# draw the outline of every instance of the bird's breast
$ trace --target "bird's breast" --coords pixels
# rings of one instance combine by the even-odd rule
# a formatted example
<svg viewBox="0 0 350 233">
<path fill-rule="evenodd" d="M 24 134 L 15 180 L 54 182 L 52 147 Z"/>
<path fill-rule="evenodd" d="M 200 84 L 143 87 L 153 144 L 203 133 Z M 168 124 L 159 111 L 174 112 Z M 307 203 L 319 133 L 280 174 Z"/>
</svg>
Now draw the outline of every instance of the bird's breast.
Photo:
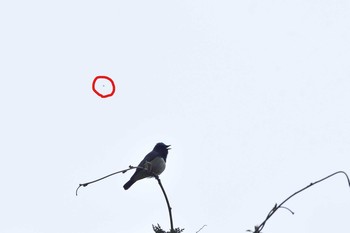
<svg viewBox="0 0 350 233">
<path fill-rule="evenodd" d="M 150 162 L 152 165 L 152 172 L 158 175 L 159 175 L 164 171 L 166 167 L 166 163 L 162 157 L 157 157 Z"/>
</svg>

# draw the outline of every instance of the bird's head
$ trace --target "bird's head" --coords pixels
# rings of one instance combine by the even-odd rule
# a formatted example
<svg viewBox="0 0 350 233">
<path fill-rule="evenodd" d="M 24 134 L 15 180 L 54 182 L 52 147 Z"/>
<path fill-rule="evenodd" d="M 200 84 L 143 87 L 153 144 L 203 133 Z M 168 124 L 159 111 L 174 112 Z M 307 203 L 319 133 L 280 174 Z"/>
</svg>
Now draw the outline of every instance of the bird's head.
<svg viewBox="0 0 350 233">
<path fill-rule="evenodd" d="M 168 150 L 172 149 L 168 147 L 170 147 L 170 145 L 167 145 L 161 142 L 156 144 L 153 150 L 154 151 L 158 153 L 159 153 L 160 156 L 166 161 L 167 156 L 168 154 Z"/>
<path fill-rule="evenodd" d="M 157 143 L 154 148 L 154 151 L 158 151 L 160 152 L 165 151 L 163 152 L 167 151 L 166 152 L 172 148 L 168 148 L 171 146 L 169 145 L 167 145 L 161 142 L 159 143 Z"/>
</svg>

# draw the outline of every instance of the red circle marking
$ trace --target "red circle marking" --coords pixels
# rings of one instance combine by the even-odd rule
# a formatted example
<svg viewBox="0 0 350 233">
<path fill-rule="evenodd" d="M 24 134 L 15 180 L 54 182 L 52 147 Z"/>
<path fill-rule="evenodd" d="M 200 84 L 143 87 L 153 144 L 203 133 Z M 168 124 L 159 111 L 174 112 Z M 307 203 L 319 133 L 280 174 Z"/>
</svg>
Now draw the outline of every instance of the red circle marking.
<svg viewBox="0 0 350 233">
<path fill-rule="evenodd" d="M 113 96 L 115 92 L 115 85 L 113 80 L 107 76 L 96 76 L 94 80 L 93 79 L 92 87 L 93 91 L 99 96 L 102 98 L 105 98 Z M 108 80 L 111 84 L 112 85 L 112 89 L 111 93 L 104 95 L 100 93 L 96 90 L 95 85 L 98 79 L 104 79 Z"/>
</svg>

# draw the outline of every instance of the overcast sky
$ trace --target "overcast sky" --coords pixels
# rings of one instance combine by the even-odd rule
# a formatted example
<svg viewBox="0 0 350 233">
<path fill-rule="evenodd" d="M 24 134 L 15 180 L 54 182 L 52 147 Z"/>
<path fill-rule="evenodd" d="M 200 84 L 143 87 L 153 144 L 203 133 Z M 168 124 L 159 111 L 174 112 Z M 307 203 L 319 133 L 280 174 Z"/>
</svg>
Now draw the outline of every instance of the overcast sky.
<svg viewBox="0 0 350 233">
<path fill-rule="evenodd" d="M 165 230 L 170 228 L 166 202 L 155 179 L 146 179 L 138 182 L 127 191 L 122 188 L 133 172 L 118 175 L 81 189 L 77 198 L 74 192 L 78 185 L 139 163 L 158 141 L 173 145 L 168 156 L 167 167 L 161 177 L 173 209 L 174 226 L 184 228 L 184 233 L 194 233 L 206 224 L 201 233 L 220 232 L 244 232 L 262 222 L 275 203 L 279 203 L 294 192 L 314 181 L 339 170 L 350 172 L 350 2 L 345 0 L 240 1 L 62 1 L 4 1 L 0 4 L 1 124 L 0 170 L 1 180 L 0 205 L 0 233 L 116 233 L 153 232 L 150 225 L 159 223 Z M 350 212 L 350 190 L 343 175 L 338 175 L 292 198 L 285 206 L 294 211 L 294 216 L 282 208 L 268 221 L 263 233 L 314 233 L 343 232 L 348 228 Z M 92 91 L 92 82 L 97 75 L 106 75 L 114 80 L 117 92 L 110 98 L 101 98 Z M 99 90 L 109 89 L 109 82 L 98 85 Z"/>
</svg>

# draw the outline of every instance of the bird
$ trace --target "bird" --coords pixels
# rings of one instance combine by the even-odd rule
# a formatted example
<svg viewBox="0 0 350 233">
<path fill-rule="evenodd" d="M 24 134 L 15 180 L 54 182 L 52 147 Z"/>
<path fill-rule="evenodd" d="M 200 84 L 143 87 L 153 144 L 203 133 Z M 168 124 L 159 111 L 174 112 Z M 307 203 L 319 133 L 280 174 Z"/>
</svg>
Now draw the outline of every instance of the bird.
<svg viewBox="0 0 350 233">
<path fill-rule="evenodd" d="M 167 157 L 170 145 L 167 145 L 161 142 L 160 142 L 155 145 L 155 146 L 152 151 L 148 153 L 140 163 L 138 166 L 143 168 L 137 168 L 135 172 L 132 176 L 129 181 L 124 184 L 123 189 L 127 190 L 137 181 L 147 177 L 151 177 L 155 175 L 159 175 L 165 170 Z M 141 169 L 144 168 L 146 169 Z"/>
</svg>

